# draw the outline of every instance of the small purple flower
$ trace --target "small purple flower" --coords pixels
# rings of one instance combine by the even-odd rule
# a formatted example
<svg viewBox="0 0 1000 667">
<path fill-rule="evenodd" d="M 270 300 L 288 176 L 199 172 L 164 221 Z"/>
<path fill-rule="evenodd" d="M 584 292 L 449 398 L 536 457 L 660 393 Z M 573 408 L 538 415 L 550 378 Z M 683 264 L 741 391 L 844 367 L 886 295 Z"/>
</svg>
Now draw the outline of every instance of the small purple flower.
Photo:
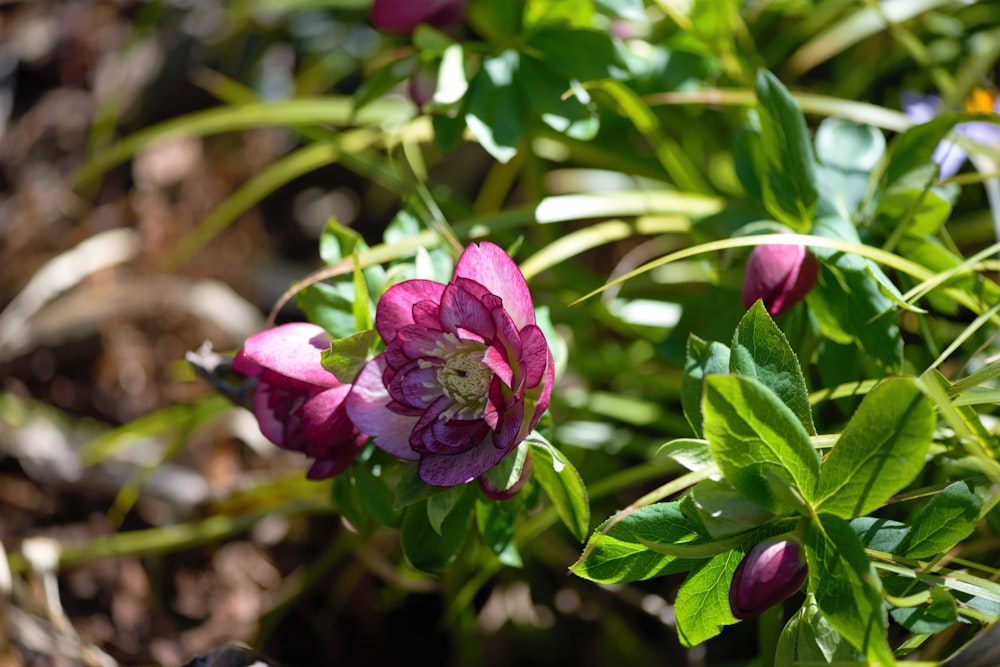
<svg viewBox="0 0 1000 667">
<path fill-rule="evenodd" d="M 321 366 L 321 352 L 329 347 L 330 337 L 319 326 L 301 322 L 285 324 L 256 334 L 249 338 L 233 360 L 233 369 L 239 374 L 256 379 L 252 402 L 252 410 L 265 437 L 280 448 L 301 452 L 315 460 L 307 474 L 308 479 L 323 479 L 339 474 L 350 465 L 367 439 L 348 418 L 344 402 L 351 387 L 341 383 Z"/>
<path fill-rule="evenodd" d="M 465 0 L 375 0 L 371 10 L 371 21 L 376 28 L 402 35 L 410 35 L 419 24 L 424 23 L 440 28 L 460 22 L 465 16 Z"/>
<path fill-rule="evenodd" d="M 741 620 L 754 617 L 796 593 L 804 582 L 808 571 L 799 540 L 786 536 L 772 537 L 755 545 L 744 557 L 735 571 L 729 593 L 730 608 L 733 616 Z"/>
<path fill-rule="evenodd" d="M 468 246 L 459 259 L 451 282 L 446 285 L 426 280 L 409 280 L 393 286 L 381 297 L 376 310 L 376 328 L 388 347 L 364 366 L 346 403 L 349 416 L 361 429 L 375 437 L 375 445 L 402 460 L 419 460 L 418 474 L 426 484 L 449 488 L 480 477 L 503 459 L 533 430 L 549 403 L 554 376 L 552 355 L 541 329 L 535 323 L 533 304 L 524 277 L 512 259 L 492 242 Z"/>
<path fill-rule="evenodd" d="M 742 292 L 743 307 L 748 308 L 760 298 L 768 312 L 775 317 L 789 310 L 803 299 L 816 283 L 818 274 L 818 261 L 804 246 L 767 244 L 755 247 L 751 253 L 746 266 Z"/>
<path fill-rule="evenodd" d="M 918 124 L 927 122 L 941 114 L 944 110 L 941 98 L 932 94 L 925 96 L 905 91 L 902 95 L 902 104 L 904 112 Z M 932 160 L 940 166 L 940 179 L 949 178 L 958 172 L 969 156 L 966 151 L 952 141 L 942 140 L 933 153 Z M 984 122 L 975 121 L 956 124 L 953 131 L 977 143 L 1000 148 L 1000 125 Z M 1000 113 L 1000 98 L 986 90 L 976 88 L 966 103 L 966 111 L 982 113 Z"/>
</svg>

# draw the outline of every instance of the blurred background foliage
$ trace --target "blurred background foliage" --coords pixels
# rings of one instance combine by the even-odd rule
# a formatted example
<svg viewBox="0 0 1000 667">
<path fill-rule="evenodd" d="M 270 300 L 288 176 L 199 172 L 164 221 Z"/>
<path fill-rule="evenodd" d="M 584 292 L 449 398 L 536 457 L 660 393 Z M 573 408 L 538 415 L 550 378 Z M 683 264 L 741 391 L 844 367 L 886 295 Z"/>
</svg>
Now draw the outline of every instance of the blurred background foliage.
<svg viewBox="0 0 1000 667">
<path fill-rule="evenodd" d="M 484 551 L 434 579 L 406 567 L 392 531 L 358 535 L 332 511 L 328 486 L 304 481 L 301 460 L 263 442 L 251 417 L 198 382 L 183 357 L 206 341 L 230 351 L 259 329 L 288 287 L 322 267 L 330 219 L 358 231 L 380 262 L 401 258 L 423 225 L 427 248 L 441 243 L 442 219 L 463 239 L 487 237 L 511 249 L 560 336 L 564 367 L 550 411 L 554 438 L 589 483 L 593 518 L 607 517 L 679 470 L 653 455 L 664 441 L 692 434 L 679 406 L 687 334 L 727 341 L 743 312 L 739 295 L 745 250 L 730 250 L 667 264 L 573 307 L 570 302 L 653 259 L 692 244 L 725 238 L 761 214 L 741 179 L 738 148 L 758 68 L 768 68 L 792 91 L 812 130 L 829 115 L 878 126 L 889 139 L 909 125 L 900 109 L 903 90 L 940 94 L 947 109 L 960 110 L 974 88 L 995 89 L 1000 43 L 1000 6 L 993 2 L 929 0 L 592 0 L 471 0 L 464 24 L 397 37 L 371 26 L 367 0 L 6 1 L 0 3 L 0 537 L 13 576 L 0 579 L 0 665 L 178 664 L 223 642 L 248 642 L 291 666 L 422 659 L 449 665 L 747 664 L 757 652 L 751 623 L 729 628 L 722 638 L 687 650 L 677 643 L 670 600 L 680 580 L 670 577 L 631 585 L 596 586 L 567 573 L 581 547 L 563 527 L 535 525 L 520 569 L 501 567 Z M 959 256 L 969 256 L 997 240 L 982 175 L 967 169 L 940 189 L 943 242 Z M 900 319 L 908 370 L 924 370 L 976 315 L 946 305 L 944 315 L 925 319 L 905 312 Z M 885 374 L 877 362 L 847 346 L 834 347 L 809 377 L 814 390 Z M 942 370 L 976 369 L 996 346 L 986 326 Z M 329 296 L 315 285 L 277 312 L 278 322 L 317 316 Z M 439 70 L 437 98 L 418 109 L 409 79 Z M 827 429 L 843 422 L 856 400 L 848 397 L 821 407 Z M 941 657 L 969 636 L 958 630 L 936 636 L 927 654 Z M 986 562 L 997 553 L 984 539 L 968 548 Z M 783 321 L 791 339 L 802 323 Z"/>
</svg>

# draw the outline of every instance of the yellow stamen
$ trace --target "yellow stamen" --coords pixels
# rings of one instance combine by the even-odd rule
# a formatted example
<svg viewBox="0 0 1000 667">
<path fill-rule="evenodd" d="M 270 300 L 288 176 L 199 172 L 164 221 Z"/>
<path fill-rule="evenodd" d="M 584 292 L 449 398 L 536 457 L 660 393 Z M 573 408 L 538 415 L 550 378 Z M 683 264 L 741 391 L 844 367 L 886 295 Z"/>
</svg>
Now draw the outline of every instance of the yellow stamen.
<svg viewBox="0 0 1000 667">
<path fill-rule="evenodd" d="M 997 92 L 978 87 L 972 90 L 965 104 L 966 111 L 973 113 L 993 113 L 997 97 Z"/>
</svg>

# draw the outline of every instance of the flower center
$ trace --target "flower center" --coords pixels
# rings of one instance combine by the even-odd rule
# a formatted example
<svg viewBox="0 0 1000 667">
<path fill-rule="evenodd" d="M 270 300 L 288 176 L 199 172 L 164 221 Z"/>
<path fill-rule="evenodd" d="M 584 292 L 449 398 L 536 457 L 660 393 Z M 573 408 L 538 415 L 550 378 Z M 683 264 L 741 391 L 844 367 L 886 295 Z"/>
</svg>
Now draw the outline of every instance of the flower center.
<svg viewBox="0 0 1000 667">
<path fill-rule="evenodd" d="M 486 401 L 489 385 L 493 374 L 491 370 L 483 364 L 483 350 L 473 350 L 458 352 L 448 356 L 445 362 L 438 370 L 437 379 L 444 392 L 457 403 L 467 407 L 482 405 Z"/>
<path fill-rule="evenodd" d="M 965 103 L 966 111 L 973 113 L 991 113 L 993 112 L 997 97 L 996 93 L 978 87 L 973 89 Z"/>
</svg>

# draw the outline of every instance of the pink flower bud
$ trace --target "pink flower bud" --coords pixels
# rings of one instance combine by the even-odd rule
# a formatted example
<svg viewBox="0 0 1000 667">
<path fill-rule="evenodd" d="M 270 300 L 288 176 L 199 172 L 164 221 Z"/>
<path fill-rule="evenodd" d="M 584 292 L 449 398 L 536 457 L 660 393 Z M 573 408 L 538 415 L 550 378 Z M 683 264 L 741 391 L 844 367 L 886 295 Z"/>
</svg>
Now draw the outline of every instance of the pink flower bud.
<svg viewBox="0 0 1000 667">
<path fill-rule="evenodd" d="M 819 268 L 817 260 L 804 246 L 790 245 L 773 245 L 769 244 L 755 247 L 747 263 L 744 278 L 742 297 L 744 307 L 748 308 L 759 299 L 763 301 L 765 307 L 772 316 L 777 316 L 789 310 L 804 298 L 816 283 Z"/>
<path fill-rule="evenodd" d="M 729 593 L 731 613 L 738 619 L 752 618 L 789 597 L 799 590 L 807 576 L 807 566 L 802 554 L 801 544 L 795 539 L 787 536 L 778 536 L 758 543 L 745 555 L 735 571 Z"/>
<path fill-rule="evenodd" d="M 350 465 L 367 439 L 347 417 L 345 400 L 352 386 L 343 384 L 321 366 L 321 352 L 329 346 L 330 338 L 318 325 L 302 322 L 281 325 L 250 336 L 234 359 L 232 368 L 236 373 L 256 379 L 252 409 L 263 435 L 280 448 L 300 452 L 315 460 L 306 476 L 311 479 L 323 479 L 340 473 Z"/>
<path fill-rule="evenodd" d="M 408 36 L 419 24 L 424 23 L 438 28 L 448 26 L 459 22 L 463 19 L 465 11 L 465 0 L 374 0 L 371 12 L 371 20 L 374 26 L 385 31 Z"/>
</svg>

